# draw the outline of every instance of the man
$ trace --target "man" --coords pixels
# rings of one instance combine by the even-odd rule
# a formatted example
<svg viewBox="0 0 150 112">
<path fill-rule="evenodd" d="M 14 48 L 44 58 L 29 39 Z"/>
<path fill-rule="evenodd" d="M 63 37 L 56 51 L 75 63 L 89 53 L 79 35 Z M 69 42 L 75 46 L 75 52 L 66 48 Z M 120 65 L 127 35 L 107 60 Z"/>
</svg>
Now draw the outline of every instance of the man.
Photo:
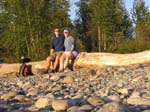
<svg viewBox="0 0 150 112">
<path fill-rule="evenodd" d="M 55 72 L 59 64 L 59 59 L 60 57 L 64 51 L 64 38 L 65 40 L 64 36 L 60 35 L 59 29 L 55 29 L 54 31 L 55 37 L 54 36 L 51 42 L 50 49 L 51 47 L 50 52 L 50 56 L 48 56 L 45 62 L 45 66 L 44 69 L 45 67 L 44 72 L 43 70 L 41 74 L 45 74 L 48 73 L 50 66 L 52 61 L 55 61 L 54 64 L 52 71 L 53 72 Z"/>
</svg>

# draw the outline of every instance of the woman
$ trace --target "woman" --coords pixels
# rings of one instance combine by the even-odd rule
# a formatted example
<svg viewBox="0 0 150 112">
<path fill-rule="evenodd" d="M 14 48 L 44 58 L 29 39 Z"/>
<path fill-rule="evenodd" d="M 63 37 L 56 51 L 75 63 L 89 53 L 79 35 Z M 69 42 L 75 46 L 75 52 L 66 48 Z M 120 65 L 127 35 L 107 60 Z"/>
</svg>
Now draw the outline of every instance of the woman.
<svg viewBox="0 0 150 112">
<path fill-rule="evenodd" d="M 60 64 L 59 68 L 60 66 L 59 70 L 60 72 L 64 70 L 64 68 L 65 70 L 68 65 L 70 59 L 74 59 L 77 55 L 78 54 L 76 45 L 75 40 L 72 36 L 69 35 L 69 31 L 68 30 L 64 30 L 64 32 L 65 42 L 64 40 L 65 51 L 60 58 Z"/>
</svg>

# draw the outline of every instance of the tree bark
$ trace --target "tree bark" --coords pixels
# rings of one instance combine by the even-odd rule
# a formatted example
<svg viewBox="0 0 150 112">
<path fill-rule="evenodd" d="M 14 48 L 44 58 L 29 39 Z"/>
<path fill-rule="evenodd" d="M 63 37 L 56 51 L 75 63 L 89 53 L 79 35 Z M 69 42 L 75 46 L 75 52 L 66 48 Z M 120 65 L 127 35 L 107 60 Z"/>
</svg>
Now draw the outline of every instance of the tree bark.
<svg viewBox="0 0 150 112">
<path fill-rule="evenodd" d="M 104 53 L 89 53 L 83 52 L 79 53 L 79 54 L 75 60 L 74 64 L 73 65 L 74 69 L 87 68 L 91 69 L 96 68 L 98 68 L 106 66 L 126 66 L 136 64 L 141 64 L 150 63 L 150 50 L 146 51 L 137 53 L 129 54 L 122 54 Z M 19 72 L 19 68 L 21 64 L 17 63 L 13 64 L 0 64 L 0 77 L 15 76 L 16 73 Z M 32 62 L 27 64 L 32 65 L 32 70 L 33 74 L 38 74 L 38 72 L 44 69 L 44 61 L 40 61 L 36 62 Z"/>
</svg>

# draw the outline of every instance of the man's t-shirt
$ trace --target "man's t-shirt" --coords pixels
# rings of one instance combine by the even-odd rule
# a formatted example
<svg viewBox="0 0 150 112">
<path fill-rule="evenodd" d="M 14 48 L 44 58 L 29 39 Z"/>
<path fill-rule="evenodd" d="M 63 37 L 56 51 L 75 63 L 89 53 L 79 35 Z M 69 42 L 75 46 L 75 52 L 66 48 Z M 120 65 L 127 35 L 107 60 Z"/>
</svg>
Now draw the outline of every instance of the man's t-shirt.
<svg viewBox="0 0 150 112">
<path fill-rule="evenodd" d="M 58 37 L 54 37 L 51 42 L 51 49 L 54 49 L 54 52 L 60 51 L 64 51 L 65 47 L 64 49 L 64 41 L 65 37 L 61 35 L 61 36 Z"/>
</svg>

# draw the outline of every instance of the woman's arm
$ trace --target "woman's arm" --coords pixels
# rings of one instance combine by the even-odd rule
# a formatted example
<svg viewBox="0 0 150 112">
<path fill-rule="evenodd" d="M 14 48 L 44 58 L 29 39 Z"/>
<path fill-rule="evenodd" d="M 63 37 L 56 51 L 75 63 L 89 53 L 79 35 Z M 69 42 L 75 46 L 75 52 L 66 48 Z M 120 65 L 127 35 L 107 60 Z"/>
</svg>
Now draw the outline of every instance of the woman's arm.
<svg viewBox="0 0 150 112">
<path fill-rule="evenodd" d="M 75 39 L 72 37 L 71 38 L 71 45 L 72 43 L 70 50 L 71 54 L 73 52 L 74 48 Z"/>
</svg>

